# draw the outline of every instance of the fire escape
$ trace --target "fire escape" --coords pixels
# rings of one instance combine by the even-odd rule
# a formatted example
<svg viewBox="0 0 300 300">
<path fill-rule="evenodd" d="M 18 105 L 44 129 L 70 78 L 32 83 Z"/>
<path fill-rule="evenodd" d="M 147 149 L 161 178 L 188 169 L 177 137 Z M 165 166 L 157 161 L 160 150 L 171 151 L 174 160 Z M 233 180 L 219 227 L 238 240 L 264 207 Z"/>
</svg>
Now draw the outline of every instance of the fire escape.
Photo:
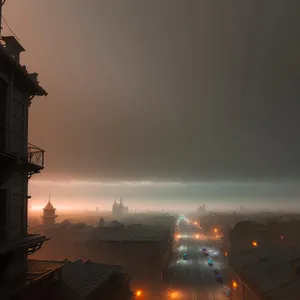
<svg viewBox="0 0 300 300">
<path fill-rule="evenodd" d="M 45 151 L 31 144 L 28 144 L 28 156 L 27 165 L 28 175 L 28 179 L 30 179 L 33 174 L 36 174 L 41 172 L 41 171 L 44 167 L 44 155 Z"/>
</svg>

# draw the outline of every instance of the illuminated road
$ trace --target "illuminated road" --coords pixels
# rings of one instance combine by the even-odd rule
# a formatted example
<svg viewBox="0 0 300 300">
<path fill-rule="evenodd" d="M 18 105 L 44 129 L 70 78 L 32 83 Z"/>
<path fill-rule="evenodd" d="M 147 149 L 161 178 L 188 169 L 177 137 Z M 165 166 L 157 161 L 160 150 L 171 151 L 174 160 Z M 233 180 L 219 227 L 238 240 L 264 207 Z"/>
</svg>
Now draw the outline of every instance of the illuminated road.
<svg viewBox="0 0 300 300">
<path fill-rule="evenodd" d="M 159 287 L 156 283 L 152 288 L 147 283 L 147 288 L 142 287 L 142 294 L 135 299 L 147 300 L 181 299 L 188 300 L 227 300 L 224 285 L 227 281 L 224 266 L 224 255 L 219 253 L 220 249 L 220 241 L 213 237 L 208 237 L 201 234 L 198 226 L 189 224 L 183 219 L 177 223 L 180 237 L 176 245 L 179 253 L 179 258 L 172 262 L 165 277 L 165 279 Z M 220 269 L 224 282 L 220 284 L 216 279 L 214 272 L 215 269 Z M 204 247 L 210 252 L 208 257 L 202 252 Z M 213 266 L 208 266 L 208 258 L 213 260 Z M 183 253 L 187 253 L 187 259 L 183 260 Z M 168 298 L 168 288 L 171 293 Z"/>
<path fill-rule="evenodd" d="M 173 299 L 188 299 L 195 300 L 199 299 L 208 300 L 227 300 L 224 285 L 227 280 L 224 268 L 224 257 L 222 253 L 220 253 L 220 241 L 214 237 L 209 237 L 201 235 L 196 225 L 189 225 L 183 218 L 178 224 L 180 237 L 177 244 L 180 255 L 179 259 L 170 267 L 170 276 L 169 281 L 173 291 L 177 292 L 178 298 L 174 295 Z M 224 282 L 224 283 L 217 282 L 214 272 L 215 269 L 220 269 Z M 209 252 L 209 257 L 206 256 L 201 249 L 206 248 Z M 208 266 L 208 259 L 213 260 L 213 266 Z M 187 253 L 187 259 L 183 260 L 183 253 Z"/>
</svg>

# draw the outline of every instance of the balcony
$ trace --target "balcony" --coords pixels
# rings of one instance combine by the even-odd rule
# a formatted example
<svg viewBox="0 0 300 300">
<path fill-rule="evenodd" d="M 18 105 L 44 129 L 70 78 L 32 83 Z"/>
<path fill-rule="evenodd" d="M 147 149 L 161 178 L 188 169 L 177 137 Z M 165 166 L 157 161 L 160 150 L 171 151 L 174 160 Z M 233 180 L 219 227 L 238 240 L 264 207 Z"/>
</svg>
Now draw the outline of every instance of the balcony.
<svg viewBox="0 0 300 300">
<path fill-rule="evenodd" d="M 38 250 L 44 242 L 48 240 L 44 235 L 40 234 L 28 234 L 16 240 L 9 240 L 5 239 L 0 241 L 0 256 L 9 253 L 13 252 L 17 249 L 21 249 L 22 248 L 27 249 L 29 255 L 30 254 L 31 254 Z M 7 231 L 10 229 L 5 229 L 3 230 Z"/>
<path fill-rule="evenodd" d="M 28 160 L 27 158 L 28 166 L 28 173 L 29 179 L 33 174 L 38 173 L 44 168 L 44 155 L 45 151 L 31 144 L 28 144 Z"/>
<path fill-rule="evenodd" d="M 28 163 L 34 165 L 40 169 L 43 169 L 44 167 L 44 155 L 45 151 L 31 144 L 28 144 Z"/>
</svg>

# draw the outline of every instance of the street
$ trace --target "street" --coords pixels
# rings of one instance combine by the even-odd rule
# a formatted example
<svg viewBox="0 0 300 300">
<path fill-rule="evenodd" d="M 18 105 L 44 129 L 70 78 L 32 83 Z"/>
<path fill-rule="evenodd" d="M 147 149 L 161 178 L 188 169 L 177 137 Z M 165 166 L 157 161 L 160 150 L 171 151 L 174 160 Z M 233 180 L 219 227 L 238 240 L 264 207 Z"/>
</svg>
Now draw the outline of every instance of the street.
<svg viewBox="0 0 300 300">
<path fill-rule="evenodd" d="M 223 253 L 220 253 L 220 240 L 214 236 L 208 236 L 202 235 L 198 225 L 189 223 L 185 218 L 180 218 L 177 225 L 177 231 L 176 242 L 174 246 L 178 252 L 178 258 L 173 261 L 170 265 L 161 287 L 156 286 L 150 289 L 151 291 L 144 293 L 143 298 L 141 294 L 140 299 L 175 299 L 198 300 L 223 300 L 227 299 L 225 285 L 227 284 L 226 271 L 226 261 Z M 223 282 L 218 281 L 214 272 L 217 268 L 220 272 Z M 203 248 L 207 249 L 208 256 L 204 255 Z M 208 265 L 208 260 L 212 261 L 212 266 Z M 183 258 L 186 253 L 186 259 Z"/>
</svg>

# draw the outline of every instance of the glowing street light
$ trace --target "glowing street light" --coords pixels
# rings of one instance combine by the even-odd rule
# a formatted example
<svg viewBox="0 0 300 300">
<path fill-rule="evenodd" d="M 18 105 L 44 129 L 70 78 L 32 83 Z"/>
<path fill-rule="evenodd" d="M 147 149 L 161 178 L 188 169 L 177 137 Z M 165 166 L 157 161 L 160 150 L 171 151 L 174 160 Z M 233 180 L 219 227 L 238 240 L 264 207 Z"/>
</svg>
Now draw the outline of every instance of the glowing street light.
<svg viewBox="0 0 300 300">
<path fill-rule="evenodd" d="M 217 233 L 218 231 L 218 229 L 216 228 L 214 228 L 214 232 Z"/>
<path fill-rule="evenodd" d="M 143 294 L 142 293 L 141 290 L 137 290 L 139 291 L 136 291 L 136 296 L 139 297 Z"/>
<path fill-rule="evenodd" d="M 237 282 L 235 281 L 233 281 L 232 284 L 233 289 L 236 290 L 238 286 Z"/>
<path fill-rule="evenodd" d="M 252 245 L 253 247 L 257 247 L 258 245 L 259 244 L 255 241 L 252 241 Z"/>
<path fill-rule="evenodd" d="M 199 237 L 199 235 L 196 235 L 197 240 Z"/>
</svg>

